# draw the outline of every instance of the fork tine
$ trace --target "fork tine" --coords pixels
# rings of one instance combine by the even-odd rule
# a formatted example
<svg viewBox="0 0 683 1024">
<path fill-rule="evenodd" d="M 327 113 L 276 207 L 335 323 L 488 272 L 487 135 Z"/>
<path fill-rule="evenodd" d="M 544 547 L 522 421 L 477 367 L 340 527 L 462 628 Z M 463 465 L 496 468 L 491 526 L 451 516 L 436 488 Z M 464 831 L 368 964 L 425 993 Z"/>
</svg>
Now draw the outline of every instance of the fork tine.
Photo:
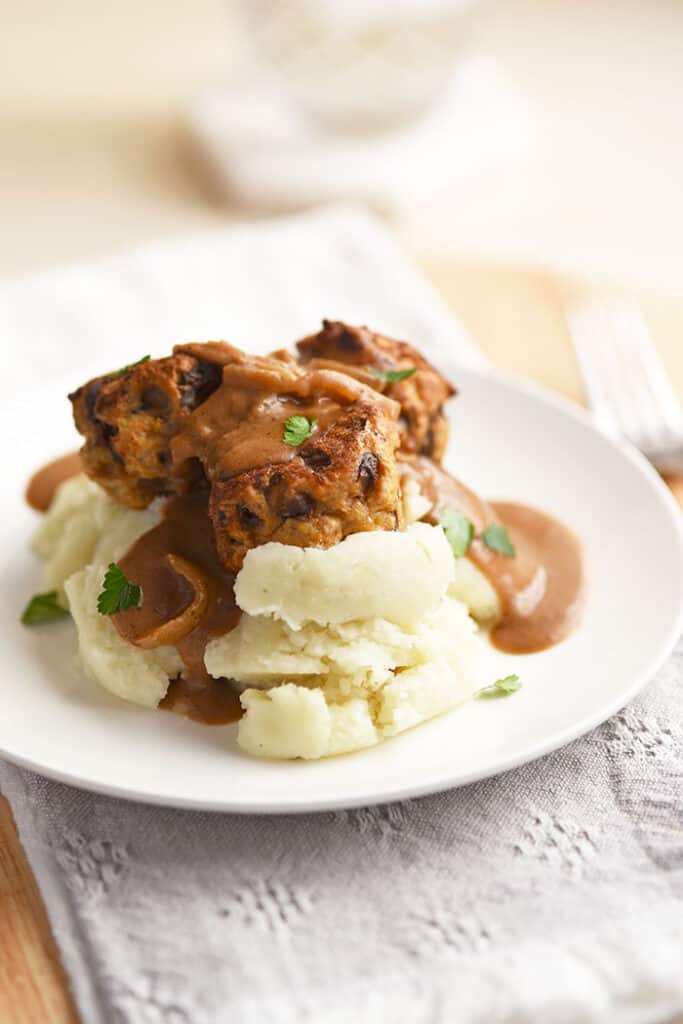
<svg viewBox="0 0 683 1024">
<path fill-rule="evenodd" d="M 604 368 L 606 376 L 604 387 L 618 420 L 621 432 L 633 440 L 638 436 L 642 425 L 637 390 L 631 372 L 631 366 L 624 357 L 624 352 L 611 307 L 604 304 L 596 304 L 590 308 L 590 315 L 594 320 L 593 346 L 603 348 Z"/>
<path fill-rule="evenodd" d="M 683 448 L 683 411 L 652 341 L 640 309 L 630 303 L 592 301 L 583 303 L 568 310 L 567 319 L 589 400 L 597 414 L 598 424 L 612 431 L 616 428 L 638 446 L 653 456 Z"/>
<path fill-rule="evenodd" d="M 639 308 L 631 304 L 615 309 L 619 322 L 619 326 L 625 348 L 632 358 L 634 371 L 637 367 L 639 392 L 642 396 L 644 386 L 650 399 L 652 418 L 659 423 L 663 420 L 670 440 L 683 435 L 683 410 L 660 357 L 654 346 L 649 332 Z"/>
<path fill-rule="evenodd" d="M 633 310 L 625 305 L 612 304 L 605 307 L 605 319 L 618 355 L 621 374 L 619 384 L 626 417 L 626 435 L 642 448 L 653 448 L 666 429 L 666 425 L 653 392 L 649 385 L 649 377 L 642 355 L 642 346 L 639 340 L 639 325 Z M 642 323 L 642 331 L 646 330 Z"/>
<path fill-rule="evenodd" d="M 613 383 L 615 372 L 614 351 L 604 327 L 602 313 L 596 304 L 583 304 L 569 309 L 567 313 L 571 336 L 578 359 L 586 395 L 598 426 L 604 431 L 614 434 L 624 432 L 624 425 Z"/>
</svg>

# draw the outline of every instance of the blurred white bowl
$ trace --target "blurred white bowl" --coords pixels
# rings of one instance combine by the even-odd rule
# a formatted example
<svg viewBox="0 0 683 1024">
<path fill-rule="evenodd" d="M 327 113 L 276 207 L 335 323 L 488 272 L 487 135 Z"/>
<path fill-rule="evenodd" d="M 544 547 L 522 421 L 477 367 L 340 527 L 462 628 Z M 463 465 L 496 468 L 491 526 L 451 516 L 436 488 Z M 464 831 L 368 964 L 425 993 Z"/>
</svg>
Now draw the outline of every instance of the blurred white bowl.
<svg viewBox="0 0 683 1024">
<path fill-rule="evenodd" d="M 255 66 L 277 78 L 280 84 L 306 113 L 328 129 L 363 133 L 391 129 L 424 114 L 450 84 L 468 31 L 464 14 L 477 0 L 237 0 L 246 26 Z"/>
</svg>

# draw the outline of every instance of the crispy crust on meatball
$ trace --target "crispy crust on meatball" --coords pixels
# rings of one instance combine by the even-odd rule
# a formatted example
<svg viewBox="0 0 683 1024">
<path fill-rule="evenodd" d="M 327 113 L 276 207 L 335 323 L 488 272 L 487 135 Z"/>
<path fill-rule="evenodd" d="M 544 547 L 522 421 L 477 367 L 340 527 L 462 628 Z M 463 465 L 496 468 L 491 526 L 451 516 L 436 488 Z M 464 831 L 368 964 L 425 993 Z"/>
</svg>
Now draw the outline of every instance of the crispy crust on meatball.
<svg viewBox="0 0 683 1024">
<path fill-rule="evenodd" d="M 330 547 L 351 533 L 375 530 L 394 530 L 402 526 L 399 476 L 394 455 L 399 442 L 396 425 L 380 406 L 372 401 L 359 401 L 348 407 L 328 429 L 306 444 L 287 462 L 267 465 L 223 479 L 214 480 L 211 492 L 210 507 L 220 560 L 233 573 L 240 570 L 246 551 L 271 540 L 302 547 L 310 546 Z"/>
<path fill-rule="evenodd" d="M 401 407 L 400 433 L 402 452 L 425 455 L 439 462 L 444 455 L 448 440 L 448 423 L 443 410 L 444 401 L 456 393 L 452 386 L 417 350 L 407 343 L 371 331 L 364 327 L 352 327 L 340 321 L 324 320 L 322 330 L 299 341 L 297 347 L 302 362 L 320 366 L 337 366 L 397 401 Z M 395 382 L 385 381 L 373 371 L 383 372 L 414 368 L 416 372 L 403 380 Z"/>
<path fill-rule="evenodd" d="M 169 442 L 195 408 L 219 386 L 221 379 L 220 365 L 180 352 L 162 359 L 143 361 L 127 369 L 93 379 L 70 395 L 76 427 L 86 439 L 81 454 L 86 473 L 103 487 L 114 500 L 134 508 L 145 508 L 156 496 L 183 493 L 202 475 L 198 464 L 187 464 L 176 470 L 172 464 Z"/>
</svg>

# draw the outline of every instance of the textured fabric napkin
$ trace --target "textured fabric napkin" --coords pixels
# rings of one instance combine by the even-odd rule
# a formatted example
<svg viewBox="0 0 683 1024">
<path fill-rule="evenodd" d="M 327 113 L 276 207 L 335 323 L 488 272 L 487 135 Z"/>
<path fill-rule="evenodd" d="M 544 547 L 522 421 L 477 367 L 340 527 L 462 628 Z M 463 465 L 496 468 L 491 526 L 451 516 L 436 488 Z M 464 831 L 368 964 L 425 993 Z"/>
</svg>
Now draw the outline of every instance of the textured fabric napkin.
<svg viewBox="0 0 683 1024">
<path fill-rule="evenodd" d="M 498 778 L 433 797 L 375 808 L 296 817 L 222 816 L 147 807 L 93 795 L 0 763 L 0 787 L 12 803 L 24 847 L 36 875 L 85 1024 L 347 1024 L 660 1024 L 683 1010 L 683 646 L 640 699 L 586 737 L 555 754 Z M 0 332 L 13 341 L 9 368 L 54 376 L 75 368 L 82 377 L 116 346 L 121 361 L 189 337 L 280 344 L 311 329 L 321 312 L 376 324 L 418 340 L 435 354 L 449 344 L 469 363 L 478 358 L 439 301 L 405 264 L 381 229 L 359 213 L 330 211 L 271 224 L 230 230 L 172 245 L 148 247 L 121 261 L 71 270 L 0 288 Z"/>
</svg>

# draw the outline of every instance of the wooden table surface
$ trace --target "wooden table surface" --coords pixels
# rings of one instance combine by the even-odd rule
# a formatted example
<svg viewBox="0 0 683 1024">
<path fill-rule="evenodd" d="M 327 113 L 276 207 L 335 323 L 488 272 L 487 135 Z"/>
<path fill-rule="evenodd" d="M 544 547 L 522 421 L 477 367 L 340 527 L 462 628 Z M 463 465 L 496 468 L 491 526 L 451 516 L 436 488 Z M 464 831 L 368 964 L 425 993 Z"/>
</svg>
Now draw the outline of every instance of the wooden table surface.
<svg viewBox="0 0 683 1024">
<path fill-rule="evenodd" d="M 478 263 L 455 257 L 421 260 L 422 268 L 493 363 L 503 369 L 527 377 L 580 401 L 581 386 L 564 321 L 565 305 L 577 296 L 596 289 L 595 285 L 554 275 L 544 270 Z M 4 1024 L 75 1024 L 77 1017 L 40 896 L 17 837 L 8 805 L 0 796 L 0 1021 Z M 642 295 L 638 297 L 678 390 L 683 394 L 683 302 L 674 299 Z"/>
</svg>

